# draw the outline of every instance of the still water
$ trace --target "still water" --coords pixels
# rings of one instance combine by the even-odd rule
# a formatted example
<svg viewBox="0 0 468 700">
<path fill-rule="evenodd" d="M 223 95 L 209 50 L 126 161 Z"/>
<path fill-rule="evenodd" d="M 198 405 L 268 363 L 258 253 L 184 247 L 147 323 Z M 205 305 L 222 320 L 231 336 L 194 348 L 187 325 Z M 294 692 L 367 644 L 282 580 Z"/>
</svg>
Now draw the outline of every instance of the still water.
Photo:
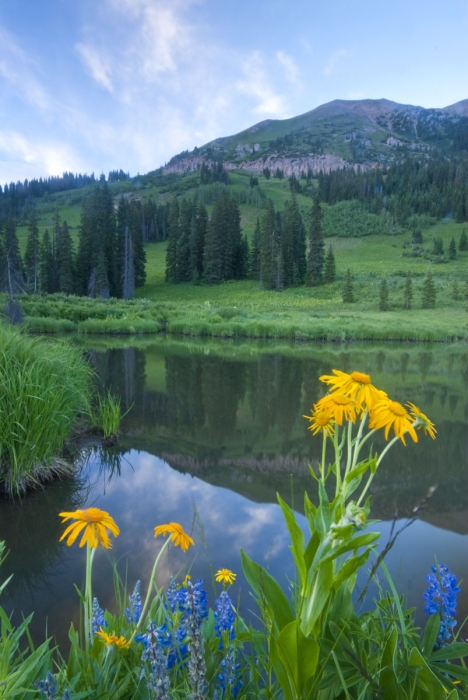
<svg viewBox="0 0 468 700">
<path fill-rule="evenodd" d="M 78 596 L 72 584 L 83 585 L 85 551 L 58 543 L 63 528 L 57 512 L 95 506 L 110 512 L 122 531 L 111 552 L 98 551 L 94 568 L 94 590 L 102 606 L 114 609 L 112 558 L 117 560 L 121 576 L 127 577 L 129 588 L 140 578 L 145 591 L 154 559 L 164 540 L 153 538 L 154 526 L 174 520 L 193 532 L 196 545 L 187 555 L 171 547 L 158 572 L 158 582 L 165 587 L 171 575 L 189 570 L 193 578 L 204 578 L 211 603 L 216 595 L 211 583 L 213 571 L 225 567 L 239 573 L 231 592 L 248 618 L 253 605 L 240 566 L 240 548 L 268 568 L 287 590 L 293 574 L 287 534 L 276 498 L 277 491 L 296 508 L 301 526 L 307 530 L 301 508 L 304 489 L 315 499 L 309 468 L 320 457 L 321 439 L 312 437 L 303 416 L 326 391 L 318 377 L 334 368 L 371 373 L 373 383 L 400 402 L 413 401 L 437 424 L 437 441 L 422 436 L 418 445 L 395 446 L 382 465 L 372 485 L 372 517 L 380 520 L 381 543 L 385 545 L 393 528 L 400 529 L 433 486 L 437 487 L 416 522 L 401 534 L 386 561 L 408 604 L 419 607 L 418 623 L 424 623 L 421 600 L 425 587 L 424 577 L 435 560 L 447 563 L 460 579 L 468 580 L 468 349 L 466 345 L 352 345 L 346 346 L 216 342 L 189 342 L 160 339 L 129 344 L 79 340 L 95 371 L 100 390 L 110 389 L 127 411 L 118 445 L 111 449 L 84 447 L 77 477 L 48 485 L 43 492 L 32 493 L 21 504 L 0 501 L 0 538 L 5 540 L 10 553 L 2 569 L 0 581 L 14 573 L 2 601 L 16 622 L 33 611 L 32 633 L 38 642 L 47 633 L 65 645 L 70 622 L 79 622 Z M 468 584 L 462 585 L 459 620 L 468 615 Z M 375 440 L 374 447 L 380 449 L 384 442 Z"/>
</svg>

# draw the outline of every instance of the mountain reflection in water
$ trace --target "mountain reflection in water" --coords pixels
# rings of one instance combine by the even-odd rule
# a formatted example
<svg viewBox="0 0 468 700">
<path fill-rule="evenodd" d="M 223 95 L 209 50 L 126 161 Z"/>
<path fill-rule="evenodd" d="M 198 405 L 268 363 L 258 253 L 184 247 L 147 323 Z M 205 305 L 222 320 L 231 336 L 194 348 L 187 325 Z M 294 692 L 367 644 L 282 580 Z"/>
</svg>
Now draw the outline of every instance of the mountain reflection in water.
<svg viewBox="0 0 468 700">
<path fill-rule="evenodd" d="M 420 606 L 425 575 L 435 558 L 448 564 L 460 578 L 468 579 L 468 491 L 466 481 L 468 446 L 466 387 L 468 383 L 468 353 L 465 346 L 378 346 L 270 345 L 266 343 L 177 342 L 161 339 L 134 347 L 98 347 L 93 339 L 87 353 L 102 389 L 110 389 L 130 411 L 123 421 L 120 443 L 113 451 L 93 451 L 78 477 L 47 486 L 44 492 L 30 495 L 21 505 L 3 502 L 0 509 L 0 535 L 10 551 L 0 581 L 12 572 L 15 576 L 4 597 L 17 618 L 34 610 L 33 633 L 37 640 L 43 637 L 48 617 L 48 631 L 65 643 L 70 619 L 78 623 L 78 599 L 72 584 L 82 585 L 84 573 L 84 550 L 57 544 L 62 528 L 57 512 L 94 505 L 110 512 L 122 529 L 111 553 L 127 562 L 130 589 L 138 577 L 146 584 L 155 555 L 163 543 L 152 536 L 155 524 L 178 520 L 188 529 L 193 525 L 197 546 L 186 556 L 174 549 L 159 571 L 159 583 L 167 585 L 170 574 L 190 564 L 192 576 L 204 578 L 212 602 L 211 572 L 224 566 L 240 573 L 239 548 L 267 567 L 287 587 L 292 574 L 287 535 L 275 493 L 280 492 L 300 513 L 304 488 L 314 500 L 314 483 L 308 472 L 318 461 L 322 442 L 307 431 L 307 421 L 302 417 L 326 390 L 318 377 L 334 368 L 370 372 L 374 383 L 399 402 L 413 401 L 437 424 L 437 441 L 421 435 L 419 445 L 396 446 L 382 465 L 372 486 L 372 516 L 381 520 L 382 543 L 386 543 L 394 518 L 406 519 L 432 486 L 438 486 L 416 523 L 402 534 L 387 560 L 402 592 L 408 593 L 410 604 Z M 103 606 L 114 607 L 111 568 L 107 552 L 99 552 L 94 568 L 95 591 Z M 246 615 L 251 602 L 241 575 L 232 590 L 235 597 L 242 588 L 242 609 Z M 468 589 L 461 599 L 460 619 L 467 613 Z M 384 443 L 381 438 L 373 443 L 378 450 Z"/>
</svg>

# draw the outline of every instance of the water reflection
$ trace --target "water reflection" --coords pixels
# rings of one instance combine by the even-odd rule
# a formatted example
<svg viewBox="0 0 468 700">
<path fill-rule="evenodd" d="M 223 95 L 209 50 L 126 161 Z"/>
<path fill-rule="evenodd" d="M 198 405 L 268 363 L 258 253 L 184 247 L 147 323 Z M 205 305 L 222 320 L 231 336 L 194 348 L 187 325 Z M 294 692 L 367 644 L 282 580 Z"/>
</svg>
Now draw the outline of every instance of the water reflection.
<svg viewBox="0 0 468 700">
<path fill-rule="evenodd" d="M 129 585 L 148 576 L 160 543 L 152 538 L 152 528 L 163 521 L 178 520 L 189 530 L 192 524 L 198 544 L 194 561 L 189 560 L 194 575 L 210 581 L 212 568 L 225 567 L 240 571 L 239 547 L 267 566 L 287 586 L 292 573 L 286 535 L 276 497 L 278 491 L 300 511 L 304 488 L 314 497 L 309 468 L 319 460 L 320 441 L 312 437 L 302 416 L 326 390 L 317 377 L 336 368 L 371 372 L 374 382 L 398 401 L 413 400 L 437 423 L 438 440 L 422 439 L 419 444 L 394 449 L 373 483 L 373 516 L 384 521 L 379 526 L 386 539 L 392 518 L 406 518 L 434 484 L 438 486 L 419 522 L 404 533 L 389 556 L 390 567 L 413 603 L 418 606 L 424 575 L 436 556 L 450 565 L 460 578 L 467 578 L 468 490 L 465 485 L 468 445 L 466 388 L 468 384 L 468 354 L 465 346 L 401 347 L 270 346 L 265 344 L 180 343 L 160 340 L 137 347 L 93 347 L 86 350 L 102 390 L 110 389 L 130 412 L 125 416 L 120 444 L 113 450 L 88 451 L 88 460 L 77 478 L 49 485 L 45 492 L 34 494 L 21 504 L 0 503 L 0 535 L 10 551 L 2 576 L 15 572 L 14 584 L 8 587 L 8 606 L 20 620 L 20 612 L 36 611 L 33 632 L 38 640 L 44 635 L 45 622 L 61 642 L 65 642 L 69 620 L 78 620 L 78 605 L 73 583 L 80 585 L 84 572 L 84 552 L 57 544 L 62 530 L 57 512 L 95 504 L 113 514 L 123 533 L 114 546 L 114 556 L 128 558 Z M 105 551 L 96 558 L 96 591 L 103 605 L 112 606 L 111 564 Z M 160 571 L 160 582 L 166 584 L 171 573 L 188 564 L 185 556 L 174 550 Z M 235 593 L 246 585 L 240 576 Z"/>
</svg>

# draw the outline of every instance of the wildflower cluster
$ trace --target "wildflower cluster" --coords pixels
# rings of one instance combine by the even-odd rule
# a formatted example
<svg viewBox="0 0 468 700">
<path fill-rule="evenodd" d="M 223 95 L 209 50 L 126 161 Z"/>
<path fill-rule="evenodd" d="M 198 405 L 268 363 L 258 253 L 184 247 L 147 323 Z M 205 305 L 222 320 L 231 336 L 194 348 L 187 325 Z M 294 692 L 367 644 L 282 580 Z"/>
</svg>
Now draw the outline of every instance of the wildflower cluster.
<svg viewBox="0 0 468 700">
<path fill-rule="evenodd" d="M 169 692 L 170 682 L 167 669 L 167 661 L 163 645 L 160 640 L 161 630 L 152 622 L 149 623 L 147 634 L 139 635 L 136 640 L 144 644 L 144 650 L 141 658 L 143 663 L 149 662 L 150 670 L 147 677 L 147 685 L 154 700 L 167 700 L 169 697 Z"/>
<path fill-rule="evenodd" d="M 104 620 L 104 611 L 99 605 L 99 603 L 96 597 L 94 596 L 92 606 L 92 617 L 91 621 L 92 635 L 96 634 L 101 627 L 107 627 L 108 623 Z"/>
<path fill-rule="evenodd" d="M 440 613 L 441 619 L 440 627 L 435 646 L 436 649 L 446 646 L 450 641 L 453 634 L 453 630 L 457 624 L 456 617 L 457 600 L 456 596 L 461 592 L 458 586 L 458 581 L 456 577 L 444 563 L 439 565 L 431 567 L 431 573 L 426 576 L 426 580 L 429 586 L 423 597 L 426 602 L 424 610 L 428 614 L 435 614 Z"/>
<path fill-rule="evenodd" d="M 414 442 L 418 441 L 417 430 L 421 428 L 435 440 L 435 428 L 432 422 L 412 403 L 408 403 L 406 408 L 398 402 L 391 400 L 385 392 L 376 388 L 371 382 L 370 375 L 355 371 L 350 374 L 334 369 L 332 375 L 323 375 L 319 379 L 330 387 L 330 393 L 318 401 L 314 406 L 310 416 L 305 416 L 311 423 L 309 428 L 315 436 L 321 431 L 325 437 L 333 437 L 337 425 L 342 426 L 344 420 L 353 423 L 360 417 L 364 422 L 369 416 L 369 427 L 372 431 L 384 428 L 385 439 L 389 438 L 390 429 L 393 429 L 395 436 L 405 444 L 405 435 L 409 434 Z"/>
<path fill-rule="evenodd" d="M 216 623 L 215 627 L 216 635 L 219 639 L 218 649 L 223 650 L 226 643 L 234 640 L 236 636 L 235 629 L 235 616 L 232 602 L 227 592 L 224 589 L 216 602 L 216 608 L 215 615 Z M 242 682 L 239 674 L 240 664 L 236 664 L 236 651 L 234 647 L 229 644 L 227 648 L 226 653 L 220 664 L 220 671 L 217 677 L 217 682 L 218 696 L 224 697 L 228 688 L 232 697 L 236 698 L 242 686 Z"/>
<path fill-rule="evenodd" d="M 36 686 L 42 697 L 52 700 L 52 699 L 57 697 L 57 681 L 53 675 L 48 670 L 45 680 L 41 680 L 37 682 Z M 70 695 L 68 689 L 65 690 L 62 696 L 62 700 L 70 700 Z"/>
</svg>

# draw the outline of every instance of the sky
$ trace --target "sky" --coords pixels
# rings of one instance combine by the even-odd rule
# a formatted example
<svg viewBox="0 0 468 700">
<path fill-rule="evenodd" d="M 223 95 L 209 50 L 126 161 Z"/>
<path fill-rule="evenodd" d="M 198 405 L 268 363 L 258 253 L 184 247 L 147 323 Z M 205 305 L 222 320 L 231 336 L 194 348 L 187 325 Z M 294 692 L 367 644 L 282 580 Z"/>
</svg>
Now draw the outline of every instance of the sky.
<svg viewBox="0 0 468 700">
<path fill-rule="evenodd" d="M 390 3 L 371 0 L 0 0 L 0 183 L 61 174 L 65 171 L 100 174 L 121 168 L 133 176 L 159 168 L 175 154 L 204 144 L 215 138 L 235 134 L 264 119 L 283 119 L 301 114 L 334 99 L 386 99 L 429 107 L 442 107 L 468 98 L 468 3 L 464 0 L 394 0 Z"/>
</svg>

